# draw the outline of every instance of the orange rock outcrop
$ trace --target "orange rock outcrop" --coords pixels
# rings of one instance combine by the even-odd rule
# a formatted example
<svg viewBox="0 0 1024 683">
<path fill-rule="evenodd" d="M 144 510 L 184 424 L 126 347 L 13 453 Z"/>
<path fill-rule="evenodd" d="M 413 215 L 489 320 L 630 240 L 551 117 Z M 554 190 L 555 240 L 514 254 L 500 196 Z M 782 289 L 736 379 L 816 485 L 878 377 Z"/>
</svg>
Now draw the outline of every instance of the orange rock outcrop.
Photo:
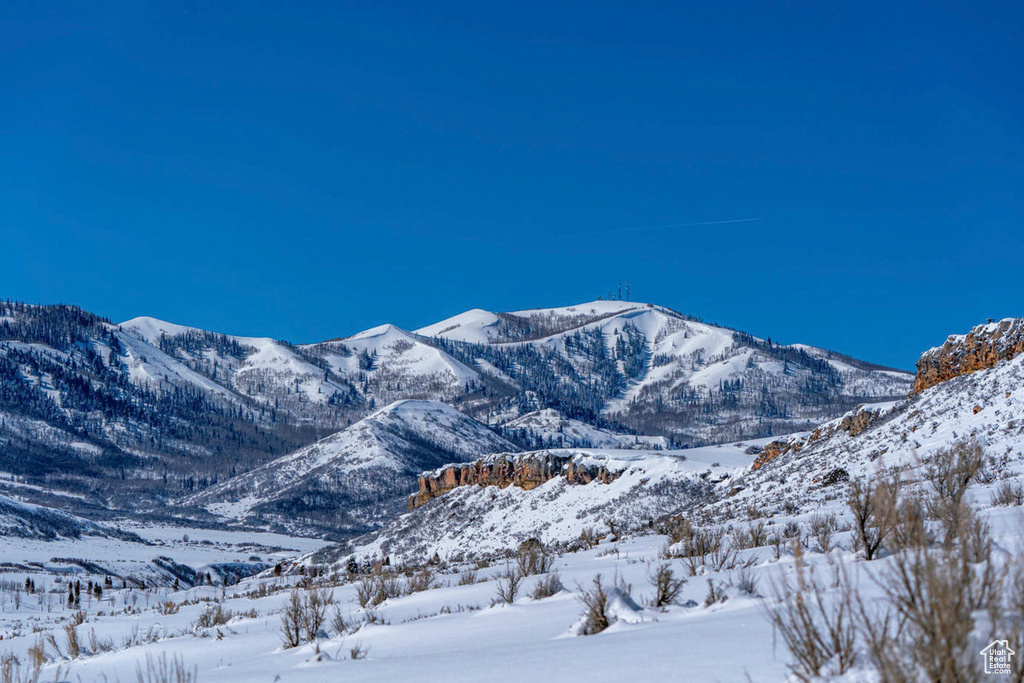
<svg viewBox="0 0 1024 683">
<path fill-rule="evenodd" d="M 468 463 L 450 465 L 419 477 L 419 490 L 408 500 L 408 508 L 413 509 L 458 487 L 473 485 L 506 487 L 512 485 L 528 490 L 536 487 L 556 477 L 564 477 L 569 484 L 585 484 L 595 481 L 610 483 L 622 473 L 610 471 L 604 466 L 591 463 L 580 463 L 570 454 L 558 454 L 546 452 L 492 457 Z"/>
</svg>

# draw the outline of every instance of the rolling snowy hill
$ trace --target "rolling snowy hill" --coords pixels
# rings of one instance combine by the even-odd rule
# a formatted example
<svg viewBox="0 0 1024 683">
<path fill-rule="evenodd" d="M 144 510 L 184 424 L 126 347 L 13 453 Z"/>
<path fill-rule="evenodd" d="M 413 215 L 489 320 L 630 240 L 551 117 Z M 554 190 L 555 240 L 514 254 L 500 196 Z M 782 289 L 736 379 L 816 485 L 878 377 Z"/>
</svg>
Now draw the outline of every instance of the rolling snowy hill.
<svg viewBox="0 0 1024 683">
<path fill-rule="evenodd" d="M 603 537 L 612 525 L 620 529 L 637 529 L 670 513 L 711 500 L 715 488 L 746 471 L 754 458 L 750 448 L 762 441 L 673 451 L 593 449 L 561 449 L 482 458 L 485 468 L 496 459 L 508 457 L 518 462 L 535 458 L 553 460 L 560 465 L 547 480 L 529 489 L 517 483 L 490 485 L 462 485 L 404 514 L 371 536 L 353 541 L 352 551 L 362 556 L 390 555 L 399 560 L 427 557 L 436 552 L 443 557 L 496 552 L 515 547 L 530 537 L 546 543 L 568 543 L 579 537 L 582 530 L 589 527 Z M 565 478 L 566 467 L 578 471 L 589 469 L 601 473 L 607 481 L 593 480 L 585 484 Z M 439 475 L 440 471 L 422 475 L 428 477 Z"/>
<path fill-rule="evenodd" d="M 370 530 L 405 509 L 405 502 L 420 472 L 446 463 L 467 461 L 491 452 L 514 450 L 515 446 L 471 418 L 440 402 L 408 400 L 395 402 L 339 432 L 189 498 L 186 503 L 200 505 L 229 519 L 272 524 L 277 528 L 319 533 L 331 537 L 345 537 Z"/>
<path fill-rule="evenodd" d="M 526 391 L 514 397 L 514 414 L 552 407 L 568 417 L 600 426 L 619 424 L 642 433 L 669 437 L 679 443 L 714 443 L 798 431 L 862 403 L 905 396 L 912 383 L 912 374 L 866 363 L 836 353 L 800 344 L 783 346 L 730 329 L 706 324 L 657 305 L 620 301 L 597 301 L 570 307 L 499 313 L 474 310 L 417 330 L 417 334 L 435 338 L 448 353 Z"/>
</svg>

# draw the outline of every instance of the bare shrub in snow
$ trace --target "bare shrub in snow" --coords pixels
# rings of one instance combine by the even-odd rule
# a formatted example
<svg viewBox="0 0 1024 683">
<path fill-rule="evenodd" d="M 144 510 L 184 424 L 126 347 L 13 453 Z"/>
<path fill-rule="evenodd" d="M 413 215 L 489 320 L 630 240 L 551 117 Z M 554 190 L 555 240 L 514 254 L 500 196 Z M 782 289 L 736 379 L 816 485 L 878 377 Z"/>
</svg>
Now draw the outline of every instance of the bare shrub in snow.
<svg viewBox="0 0 1024 683">
<path fill-rule="evenodd" d="M 964 498 L 969 486 L 984 466 L 984 453 L 979 443 L 975 441 L 960 441 L 948 448 L 937 451 L 926 463 L 925 474 L 935 493 L 929 500 L 929 511 L 933 517 L 941 522 L 945 530 L 943 544 L 948 549 L 963 528 L 963 521 L 969 513 Z"/>
<path fill-rule="evenodd" d="M 663 526 L 662 532 L 669 537 L 669 541 L 670 545 L 675 545 L 687 539 L 692 536 L 693 528 L 689 520 L 682 518 L 673 518 Z"/>
<path fill-rule="evenodd" d="M 927 505 L 925 501 L 920 495 L 915 494 L 906 496 L 895 506 L 896 516 L 891 526 L 890 537 L 888 544 L 894 551 L 931 546 L 935 541 L 935 535 L 928 523 Z"/>
<path fill-rule="evenodd" d="M 599 543 L 598 533 L 591 527 L 584 527 L 578 538 L 579 541 L 585 548 L 590 549 Z"/>
<path fill-rule="evenodd" d="M 795 540 L 799 541 L 802 537 L 802 531 L 799 523 L 791 520 L 784 525 L 781 531 L 781 534 L 784 539 L 791 541 Z"/>
<path fill-rule="evenodd" d="M 766 526 L 764 522 L 759 521 L 759 522 L 748 525 L 748 537 L 751 547 L 755 548 L 762 547 L 768 544 L 768 535 Z"/>
<path fill-rule="evenodd" d="M 736 570 L 733 577 L 733 585 L 742 592 L 752 596 L 758 595 L 758 581 L 756 576 L 751 567 L 747 566 L 743 566 Z"/>
<path fill-rule="evenodd" d="M 431 589 L 435 584 L 434 575 L 431 569 L 425 567 L 411 576 L 407 582 L 407 592 L 410 593 L 422 592 Z"/>
<path fill-rule="evenodd" d="M 937 545 L 923 521 L 925 508 L 935 501 L 911 497 L 891 506 L 898 511 L 891 525 L 893 555 L 879 571 L 868 573 L 883 593 L 883 601 L 866 600 L 841 565 L 833 565 L 831 586 L 822 583 L 805 567 L 798 547 L 795 585 L 785 579 L 773 585 L 773 595 L 765 610 L 794 660 L 791 666 L 795 677 L 806 682 L 822 675 L 841 675 L 857 662 L 857 643 L 882 682 L 911 683 L 922 680 L 941 682 L 971 682 L 984 680 L 978 652 L 985 643 L 998 637 L 1009 639 L 1011 649 L 1024 647 L 1024 559 L 1015 557 L 1004 569 L 993 559 L 993 542 L 987 523 L 966 506 L 941 520 L 959 525 L 954 532 L 943 528 L 944 536 Z M 1024 665 L 1012 661 L 1011 680 L 1024 680 Z M 934 492 L 934 498 L 957 501 L 958 491 L 947 488 L 945 493 Z"/>
<path fill-rule="evenodd" d="M 781 537 L 777 535 L 772 535 L 769 541 L 769 545 L 772 550 L 772 556 L 775 561 L 780 560 L 783 553 L 783 542 Z"/>
<path fill-rule="evenodd" d="M 825 673 L 843 674 L 854 666 L 857 660 L 857 631 L 848 591 L 833 599 L 828 594 L 828 588 L 803 564 L 802 555 L 797 545 L 795 585 L 785 576 L 772 584 L 772 595 L 766 606 L 767 615 L 777 633 L 781 636 L 793 659 L 789 669 L 799 681 L 811 681 Z M 837 576 L 833 582 L 849 586 Z M 832 666 L 835 670 L 826 672 L 826 665 Z M 841 567 L 836 566 L 833 571 L 842 572 Z"/>
<path fill-rule="evenodd" d="M 831 539 L 838 526 L 837 520 L 835 514 L 814 514 L 810 521 L 810 532 L 817 544 L 820 552 L 825 553 L 829 552 L 832 548 L 832 544 Z"/>
<path fill-rule="evenodd" d="M 137 683 L 195 683 L 197 677 L 195 666 L 190 671 L 185 664 L 183 659 L 178 656 L 168 659 L 166 652 L 158 657 L 147 655 L 145 670 L 140 663 L 136 666 Z"/>
<path fill-rule="evenodd" d="M 211 628 L 217 626 L 226 624 L 234 617 L 234 613 L 230 610 L 224 609 L 220 602 L 216 602 L 208 606 L 200 615 L 194 625 L 199 628 Z"/>
<path fill-rule="evenodd" d="M 323 629 L 326 618 L 328 607 L 333 604 L 332 592 L 327 588 L 314 588 L 306 592 L 305 599 L 302 604 L 302 630 L 306 640 L 311 642 L 316 639 Z"/>
<path fill-rule="evenodd" d="M 517 597 L 521 586 L 522 576 L 518 570 L 507 566 L 505 570 L 496 582 L 496 592 L 494 604 L 502 603 L 507 604 L 512 604 Z"/>
<path fill-rule="evenodd" d="M 541 542 L 535 539 L 529 539 L 520 544 L 517 550 L 516 561 L 519 572 L 522 576 L 527 576 L 546 573 L 553 567 L 554 559 L 547 551 Z"/>
<path fill-rule="evenodd" d="M 94 629 L 90 629 L 89 638 L 89 649 L 90 653 L 95 654 L 114 651 L 115 646 L 112 638 L 99 639 Z"/>
<path fill-rule="evenodd" d="M 538 581 L 530 595 L 534 600 L 538 600 L 550 597 L 562 591 L 564 587 L 557 573 L 552 573 L 543 578 Z"/>
<path fill-rule="evenodd" d="M 458 583 L 459 586 L 472 585 L 478 582 L 478 572 L 473 569 L 468 569 L 460 573 Z"/>
<path fill-rule="evenodd" d="M 304 622 L 302 598 L 299 589 L 295 588 L 290 592 L 288 601 L 282 614 L 281 621 L 282 638 L 286 648 L 298 647 L 302 642 L 303 626 Z"/>
<path fill-rule="evenodd" d="M 982 610 L 996 611 L 1000 596 L 1001 574 L 991 557 L 991 542 L 986 527 L 980 526 L 977 532 L 988 539 L 987 549 L 978 558 L 978 548 L 971 549 L 964 543 L 936 550 L 919 547 L 898 551 L 877 580 L 886 595 L 888 603 L 886 610 L 868 619 L 867 628 L 881 633 L 880 623 L 901 624 L 903 642 L 909 645 L 907 656 L 917 670 L 933 681 L 967 681 L 980 680 L 978 655 L 970 636 L 975 626 L 975 614 Z M 892 666 L 891 662 L 881 661 L 882 665 Z"/>
<path fill-rule="evenodd" d="M 675 603 L 682 589 L 686 582 L 686 578 L 676 578 L 669 564 L 665 563 L 658 566 L 654 572 L 647 576 L 655 590 L 655 594 L 649 603 L 652 607 L 663 610 L 670 605 Z"/>
<path fill-rule="evenodd" d="M 171 600 L 164 601 L 161 601 L 157 603 L 156 611 L 163 616 L 167 616 L 175 614 L 179 611 L 179 605 Z"/>
<path fill-rule="evenodd" d="M 738 549 L 748 549 L 760 547 L 768 544 L 768 537 L 767 528 L 764 522 L 759 522 L 750 524 L 745 527 L 738 527 L 733 530 L 731 536 L 733 546 Z"/>
<path fill-rule="evenodd" d="M 862 551 L 866 560 L 872 560 L 888 537 L 896 520 L 897 498 L 900 486 L 899 474 L 879 476 L 877 480 L 856 479 L 851 481 L 847 505 L 853 514 L 854 522 L 853 528 L 855 549 Z"/>
<path fill-rule="evenodd" d="M 724 534 L 720 529 L 698 528 L 692 530 L 692 532 L 688 537 L 683 539 L 683 553 L 685 557 L 696 557 L 702 560 L 710 554 L 719 552 L 722 547 Z"/>
<path fill-rule="evenodd" d="M 42 667 L 46 662 L 46 657 L 45 648 L 41 637 L 28 650 L 29 661 L 33 672 L 37 676 Z"/>
<path fill-rule="evenodd" d="M 601 575 L 597 574 L 593 581 L 593 588 L 589 590 L 579 589 L 578 597 L 584 607 L 583 625 L 580 631 L 580 635 L 592 635 L 607 629 L 611 622 L 610 616 L 608 612 L 609 602 L 609 597 L 601 582 Z"/>
<path fill-rule="evenodd" d="M 705 598 L 704 605 L 708 607 L 714 604 L 726 601 L 727 597 L 720 586 L 716 586 L 712 579 L 708 577 L 707 581 L 708 587 L 708 591 Z"/>
<path fill-rule="evenodd" d="M 69 659 L 76 659 L 80 657 L 81 653 L 81 646 L 78 637 L 77 627 L 73 622 L 64 625 L 64 629 L 66 640 L 67 653 Z"/>
<path fill-rule="evenodd" d="M 381 567 L 376 567 L 372 574 L 360 580 L 356 587 L 356 598 L 360 606 L 364 608 L 377 606 L 390 598 L 402 597 L 403 593 L 403 585 L 397 576 Z"/>
<path fill-rule="evenodd" d="M 382 571 L 377 571 L 374 576 L 374 592 L 369 604 L 376 606 L 391 598 L 401 597 L 403 594 L 403 586 L 396 575 Z"/>
<path fill-rule="evenodd" d="M 342 636 L 348 633 L 350 625 L 342 614 L 339 608 L 335 607 L 331 619 L 331 628 L 336 636 Z"/>
<path fill-rule="evenodd" d="M 39 671 L 26 672 L 25 677 L 22 677 L 21 665 L 19 659 L 12 653 L 4 653 L 0 658 L 0 683 L 22 683 L 22 681 L 33 683 L 38 679 Z"/>
<path fill-rule="evenodd" d="M 993 497 L 992 504 L 996 506 L 1019 506 L 1024 505 L 1024 487 L 1018 482 L 1002 482 L 996 489 Z"/>
<path fill-rule="evenodd" d="M 356 585 L 356 598 L 359 605 L 364 608 L 368 607 L 375 591 L 375 582 L 374 577 L 370 576 L 362 578 Z"/>
<path fill-rule="evenodd" d="M 296 647 L 302 643 L 315 641 L 323 631 L 328 609 L 334 603 L 330 589 L 322 587 L 305 591 L 305 595 L 297 588 L 292 589 L 281 618 L 281 634 L 286 648 Z"/>
</svg>

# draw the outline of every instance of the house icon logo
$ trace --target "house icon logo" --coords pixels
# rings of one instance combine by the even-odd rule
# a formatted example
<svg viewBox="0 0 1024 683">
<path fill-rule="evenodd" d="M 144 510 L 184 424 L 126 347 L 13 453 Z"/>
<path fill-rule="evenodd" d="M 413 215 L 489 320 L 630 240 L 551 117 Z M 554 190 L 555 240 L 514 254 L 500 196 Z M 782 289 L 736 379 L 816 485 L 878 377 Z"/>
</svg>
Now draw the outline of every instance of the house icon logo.
<svg viewBox="0 0 1024 683">
<path fill-rule="evenodd" d="M 985 674 L 1007 675 L 1011 673 L 1011 667 L 1010 663 L 1011 659 L 1016 653 L 1009 648 L 1008 640 L 996 640 L 991 643 L 979 653 L 984 657 L 984 670 Z"/>
</svg>

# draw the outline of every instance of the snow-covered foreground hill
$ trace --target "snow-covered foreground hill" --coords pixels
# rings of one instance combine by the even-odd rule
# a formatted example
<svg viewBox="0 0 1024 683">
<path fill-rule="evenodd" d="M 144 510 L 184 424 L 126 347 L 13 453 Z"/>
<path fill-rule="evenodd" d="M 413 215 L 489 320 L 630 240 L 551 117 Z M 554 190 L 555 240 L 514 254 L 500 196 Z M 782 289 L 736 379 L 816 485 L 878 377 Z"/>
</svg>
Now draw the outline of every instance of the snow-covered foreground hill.
<svg viewBox="0 0 1024 683">
<path fill-rule="evenodd" d="M 597 534 L 608 534 L 609 524 L 620 529 L 640 529 L 673 512 L 711 500 L 716 487 L 727 487 L 730 480 L 745 473 L 755 456 L 751 453 L 767 440 L 674 451 L 607 450 L 595 449 L 558 449 L 508 456 L 503 454 L 482 459 L 484 463 L 506 458 L 521 460 L 533 458 L 567 459 L 574 469 L 607 472 L 613 479 L 608 483 L 593 481 L 585 485 L 569 483 L 564 476 L 555 476 L 529 491 L 520 486 L 461 486 L 390 522 L 378 532 L 354 541 L 352 551 L 359 555 L 389 555 L 399 559 L 416 559 L 439 553 L 443 557 L 494 552 L 513 547 L 532 536 L 546 543 L 567 543 L 578 537 L 583 528 L 592 528 Z"/>
<path fill-rule="evenodd" d="M 83 600 L 79 610 L 64 606 L 66 585 L 34 570 L 9 572 L 10 583 L 0 595 L 0 650 L 29 662 L 28 649 L 41 642 L 47 659 L 41 680 L 50 680 L 58 669 L 63 680 L 90 681 L 134 680 L 137 669 L 177 659 L 199 682 L 302 681 L 492 681 L 498 683 L 522 681 L 525 666 L 552 681 L 788 681 L 791 657 L 766 618 L 774 582 L 795 581 L 797 558 L 785 544 L 777 556 L 772 546 L 739 550 L 722 569 L 704 563 L 692 577 L 687 559 L 663 557 L 670 538 L 653 533 L 600 541 L 595 547 L 558 555 L 544 574 L 526 576 L 513 602 L 493 604 L 507 566 L 496 559 L 487 566 L 454 563 L 433 568 L 428 589 L 389 598 L 372 608 L 359 606 L 360 582 L 328 574 L 309 579 L 295 572 L 249 579 L 226 588 L 204 586 L 176 591 L 166 588 L 105 590 L 101 600 Z M 324 586 L 332 602 L 318 638 L 293 648 L 283 647 L 281 623 L 291 586 Z M 833 553 L 823 554 L 810 537 L 798 561 L 826 578 L 838 562 L 859 578 L 868 605 L 880 603 L 883 593 L 870 579 L 884 571 L 890 560 L 865 563 L 850 552 L 850 532 L 839 531 L 832 536 Z M 584 607 L 580 598 L 599 574 L 610 596 L 611 627 L 595 635 L 576 634 Z M 981 490 L 974 500 L 984 511 L 1001 547 L 1021 544 L 1024 516 L 1020 507 L 989 509 Z M 686 580 L 673 605 L 657 610 L 648 604 L 656 593 L 649 576 L 664 565 Z M 16 602 L 12 585 L 21 585 L 27 576 L 54 592 L 47 599 L 25 594 Z M 531 597 L 538 584 L 556 574 L 564 588 L 549 597 Z M 67 631 L 70 616 L 78 613 L 79 656 L 69 656 Z M 864 661 L 842 681 L 877 681 Z M 772 521 L 780 528 L 800 518 L 777 516 Z M 265 554 L 273 562 L 285 553 Z"/>
<path fill-rule="evenodd" d="M 777 510 L 788 504 L 812 511 L 843 491 L 822 484 L 829 473 L 842 469 L 849 477 L 868 476 L 892 467 L 909 469 L 920 478 L 921 462 L 957 441 L 976 440 L 991 460 L 992 476 L 1006 477 L 1024 474 L 1024 355 L 1018 355 L 989 368 L 950 378 L 904 401 L 867 406 L 843 418 L 825 423 L 808 435 L 797 435 L 777 442 L 779 455 L 756 470 L 739 477 L 732 485 L 746 487 L 735 497 L 720 501 L 714 508 L 725 518 L 731 517 L 745 506 L 753 504 Z"/>
<path fill-rule="evenodd" d="M 569 633 L 581 613 L 575 585 L 588 586 L 596 574 L 633 583 L 635 598 L 641 602 L 648 591 L 646 575 L 665 540 L 655 536 L 605 544 L 558 559 L 554 568 L 568 589 L 538 601 L 527 596 L 541 576 L 525 579 L 522 594 L 512 605 L 490 606 L 501 566 L 479 569 L 475 585 L 459 585 L 458 573 L 436 574 L 437 587 L 385 602 L 372 611 L 376 623 L 357 626 L 369 613 L 358 606 L 355 583 L 332 588 L 334 602 L 354 630 L 339 638 L 327 624 L 319 642 L 283 650 L 279 618 L 289 594 L 281 588 L 301 582 L 299 577 L 252 579 L 226 589 L 204 587 L 175 592 L 107 591 L 102 603 L 84 607 L 86 621 L 78 628 L 86 648 L 94 631 L 97 643 L 115 642 L 112 652 L 89 653 L 62 664 L 68 681 L 135 680 L 136 668 L 165 654 L 196 668 L 197 681 L 245 682 L 270 681 L 521 681 L 526 663 L 552 681 L 690 680 L 697 681 L 743 681 L 748 671 L 758 680 L 779 680 L 784 672 L 784 660 L 772 654 L 770 626 L 759 617 L 758 599 L 727 589 L 731 599 L 713 607 L 674 607 L 665 612 L 642 608 L 597 637 L 578 637 Z M 72 612 L 58 603 L 49 613 L 26 595 L 16 610 L 8 597 L 0 622 L 0 651 L 24 653 L 37 640 L 28 627 L 30 623 L 51 628 L 61 648 L 67 650 L 63 624 Z M 213 604 L 235 615 L 224 624 L 206 627 L 196 625 Z M 707 589 L 702 580 L 690 580 L 680 600 L 702 602 Z M 707 655 L 728 641 L 745 644 L 725 659 Z M 180 605 L 175 614 L 160 614 L 158 599 Z M 352 648 L 364 650 L 365 658 L 351 660 Z M 43 680 L 59 665 L 47 664 Z M 22 636 L 11 636 L 20 623 Z M 727 582 L 727 573 L 713 578 Z M 11 578 L 22 582 L 22 573 Z"/>
</svg>

